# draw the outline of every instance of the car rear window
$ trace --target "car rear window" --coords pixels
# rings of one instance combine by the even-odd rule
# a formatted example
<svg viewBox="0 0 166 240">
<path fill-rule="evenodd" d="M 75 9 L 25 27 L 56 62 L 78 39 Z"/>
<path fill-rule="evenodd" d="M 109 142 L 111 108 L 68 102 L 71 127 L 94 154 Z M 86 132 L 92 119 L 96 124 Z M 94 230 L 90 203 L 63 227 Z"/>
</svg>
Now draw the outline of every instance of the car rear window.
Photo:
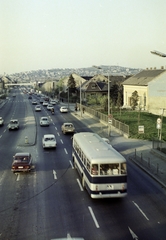
<svg viewBox="0 0 166 240">
<path fill-rule="evenodd" d="M 65 127 L 73 127 L 73 125 L 71 124 L 66 124 Z"/>
<path fill-rule="evenodd" d="M 43 140 L 48 141 L 55 141 L 55 138 L 53 137 L 47 137 Z"/>
<path fill-rule="evenodd" d="M 14 162 L 28 162 L 29 161 L 29 157 L 25 156 L 26 157 L 22 156 L 17 156 L 14 158 Z"/>
</svg>

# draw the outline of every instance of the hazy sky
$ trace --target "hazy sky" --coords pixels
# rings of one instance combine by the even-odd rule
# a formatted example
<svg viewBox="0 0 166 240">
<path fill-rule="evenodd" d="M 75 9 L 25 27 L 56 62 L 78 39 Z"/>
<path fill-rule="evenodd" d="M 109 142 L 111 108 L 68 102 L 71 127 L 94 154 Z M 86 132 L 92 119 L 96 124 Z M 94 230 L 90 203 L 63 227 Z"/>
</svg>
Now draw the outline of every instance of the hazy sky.
<svg viewBox="0 0 166 240">
<path fill-rule="evenodd" d="M 157 50 L 166 53 L 166 0 L 0 0 L 0 74 L 8 74 L 26 71 L 42 69 L 63 68 L 73 68 L 90 67 L 93 65 L 117 65 L 125 67 L 141 68 L 166 66 L 166 58 L 161 58 L 150 53 L 151 50 Z"/>
</svg>

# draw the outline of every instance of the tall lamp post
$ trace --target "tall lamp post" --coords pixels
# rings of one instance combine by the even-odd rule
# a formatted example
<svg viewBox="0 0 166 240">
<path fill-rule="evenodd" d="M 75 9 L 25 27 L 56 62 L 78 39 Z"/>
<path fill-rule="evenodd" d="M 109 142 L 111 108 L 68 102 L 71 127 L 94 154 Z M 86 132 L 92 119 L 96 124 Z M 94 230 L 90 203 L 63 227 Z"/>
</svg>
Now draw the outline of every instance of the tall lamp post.
<svg viewBox="0 0 166 240">
<path fill-rule="evenodd" d="M 82 92 L 81 85 L 82 83 L 80 79 L 80 115 L 82 118 Z"/>
<path fill-rule="evenodd" d="M 166 54 L 155 50 L 154 50 L 152 51 L 151 52 L 151 53 L 161 57 L 166 57 Z"/>
<path fill-rule="evenodd" d="M 108 74 L 108 135 L 109 137 L 111 133 L 111 129 L 109 129 L 110 124 L 109 121 L 111 115 L 110 114 L 110 86 L 109 75 L 109 71 Z M 102 69 L 104 68 L 94 65 L 93 66 L 93 67 L 98 69 Z"/>
</svg>

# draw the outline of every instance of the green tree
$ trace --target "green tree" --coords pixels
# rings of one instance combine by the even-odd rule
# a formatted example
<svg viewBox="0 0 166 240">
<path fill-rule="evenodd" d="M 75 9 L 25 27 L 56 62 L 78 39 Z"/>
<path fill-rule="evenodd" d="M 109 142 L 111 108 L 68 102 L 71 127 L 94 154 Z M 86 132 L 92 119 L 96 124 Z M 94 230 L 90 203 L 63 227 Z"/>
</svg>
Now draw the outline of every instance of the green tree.
<svg viewBox="0 0 166 240">
<path fill-rule="evenodd" d="M 110 96 L 114 105 L 116 104 L 118 96 L 119 88 L 118 84 L 113 84 L 110 89 Z"/>
<path fill-rule="evenodd" d="M 139 96 L 137 91 L 135 91 L 132 93 L 131 100 L 131 106 L 132 110 L 135 110 L 138 105 Z"/>
<path fill-rule="evenodd" d="M 67 86 L 73 91 L 77 90 L 76 89 L 76 83 L 74 78 L 72 74 L 69 76 L 69 77 Z"/>
<path fill-rule="evenodd" d="M 118 95 L 116 105 L 119 110 L 121 106 L 122 106 L 123 102 L 122 94 L 119 90 Z"/>
</svg>

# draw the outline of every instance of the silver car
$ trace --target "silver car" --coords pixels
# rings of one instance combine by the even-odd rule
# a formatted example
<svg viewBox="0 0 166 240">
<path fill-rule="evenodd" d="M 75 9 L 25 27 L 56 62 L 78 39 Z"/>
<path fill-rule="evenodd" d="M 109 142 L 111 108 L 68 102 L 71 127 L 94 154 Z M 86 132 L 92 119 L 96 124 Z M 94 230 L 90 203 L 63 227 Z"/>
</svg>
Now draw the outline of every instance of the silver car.
<svg viewBox="0 0 166 240">
<path fill-rule="evenodd" d="M 62 124 L 61 129 L 64 134 L 69 133 L 74 133 L 75 132 L 75 128 L 73 124 L 71 123 L 63 123 L 63 126 Z"/>
</svg>

